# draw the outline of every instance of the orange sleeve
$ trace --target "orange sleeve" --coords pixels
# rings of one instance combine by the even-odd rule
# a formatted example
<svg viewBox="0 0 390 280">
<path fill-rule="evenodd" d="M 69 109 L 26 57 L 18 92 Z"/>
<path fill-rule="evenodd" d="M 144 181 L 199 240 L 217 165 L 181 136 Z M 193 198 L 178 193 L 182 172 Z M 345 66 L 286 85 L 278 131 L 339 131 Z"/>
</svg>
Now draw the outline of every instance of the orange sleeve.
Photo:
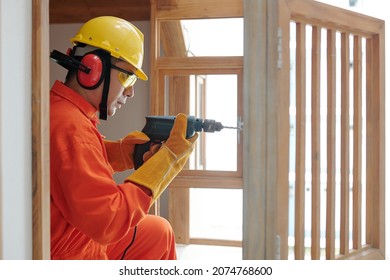
<svg viewBox="0 0 390 280">
<path fill-rule="evenodd" d="M 60 188 L 52 190 L 52 198 L 67 221 L 94 240 L 102 244 L 107 244 L 119 240 L 128 232 L 130 228 L 138 224 L 145 216 L 149 209 L 151 201 L 151 197 L 147 195 L 139 188 L 132 184 L 126 183 L 117 185 L 112 178 L 111 170 L 108 167 L 98 148 L 88 143 L 76 143 L 75 145 L 57 154 L 54 159 L 54 167 L 56 171 L 54 179 L 58 181 Z"/>
</svg>

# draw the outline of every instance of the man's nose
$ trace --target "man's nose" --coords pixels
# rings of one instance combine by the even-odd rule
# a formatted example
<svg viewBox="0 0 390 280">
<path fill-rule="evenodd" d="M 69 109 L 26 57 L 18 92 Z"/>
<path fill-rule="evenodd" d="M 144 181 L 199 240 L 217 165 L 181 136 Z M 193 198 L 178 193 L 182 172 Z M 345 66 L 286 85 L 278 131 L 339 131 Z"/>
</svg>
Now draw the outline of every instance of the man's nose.
<svg viewBox="0 0 390 280">
<path fill-rule="evenodd" d="M 131 87 L 127 89 L 125 89 L 125 91 L 123 93 L 126 97 L 131 98 L 133 98 L 135 93 L 134 90 L 134 89 L 135 88 Z"/>
</svg>

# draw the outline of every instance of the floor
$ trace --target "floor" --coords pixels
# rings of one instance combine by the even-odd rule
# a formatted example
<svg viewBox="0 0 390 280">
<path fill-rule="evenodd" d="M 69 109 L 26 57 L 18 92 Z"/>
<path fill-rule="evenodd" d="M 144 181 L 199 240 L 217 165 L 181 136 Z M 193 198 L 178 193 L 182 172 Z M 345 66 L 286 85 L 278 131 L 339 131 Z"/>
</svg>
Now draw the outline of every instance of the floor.
<svg viewBox="0 0 390 280">
<path fill-rule="evenodd" d="M 178 260 L 217 260 L 215 259 L 222 260 L 242 260 L 242 248 L 240 247 L 215 246 L 197 245 L 186 245 L 178 244 L 176 248 L 177 248 L 177 254 Z"/>
</svg>

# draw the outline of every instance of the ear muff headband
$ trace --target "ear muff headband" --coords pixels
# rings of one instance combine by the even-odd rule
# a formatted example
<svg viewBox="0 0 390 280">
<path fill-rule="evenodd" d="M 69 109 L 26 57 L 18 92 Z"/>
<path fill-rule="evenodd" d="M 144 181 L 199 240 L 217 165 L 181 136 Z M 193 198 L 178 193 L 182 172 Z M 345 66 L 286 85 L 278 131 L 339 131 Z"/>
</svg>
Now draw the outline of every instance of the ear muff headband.
<svg viewBox="0 0 390 280">
<path fill-rule="evenodd" d="M 102 76 L 104 76 L 103 80 L 104 80 L 102 96 L 101 102 L 99 106 L 99 118 L 105 120 L 107 119 L 107 110 L 108 112 L 107 104 L 110 85 L 111 67 L 111 56 L 108 52 L 100 50 L 102 52 L 101 54 L 102 60 L 104 64 L 104 69 L 107 69 Z"/>
<path fill-rule="evenodd" d="M 60 52 L 56 50 L 53 50 L 50 55 L 50 59 L 51 58 L 57 63 L 68 70 L 77 70 L 81 71 L 85 73 L 89 73 L 90 69 L 86 66 L 81 63 L 81 62 L 70 56 Z"/>
</svg>

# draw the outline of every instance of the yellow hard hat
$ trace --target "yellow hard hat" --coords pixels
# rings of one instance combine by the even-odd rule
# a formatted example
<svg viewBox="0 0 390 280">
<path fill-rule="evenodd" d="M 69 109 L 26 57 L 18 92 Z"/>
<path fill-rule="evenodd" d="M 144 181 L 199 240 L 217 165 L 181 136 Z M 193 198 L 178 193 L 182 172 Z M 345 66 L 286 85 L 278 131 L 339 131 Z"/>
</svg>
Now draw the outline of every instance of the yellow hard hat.
<svg viewBox="0 0 390 280">
<path fill-rule="evenodd" d="M 106 50 L 114 57 L 128 62 L 136 68 L 135 74 L 142 80 L 148 80 L 147 76 L 141 69 L 143 61 L 144 45 L 144 38 L 143 34 L 139 29 L 129 22 L 120 18 L 111 16 L 100 16 L 92 19 L 85 23 L 74 37 L 69 40 L 74 44 L 82 43 Z"/>
</svg>

